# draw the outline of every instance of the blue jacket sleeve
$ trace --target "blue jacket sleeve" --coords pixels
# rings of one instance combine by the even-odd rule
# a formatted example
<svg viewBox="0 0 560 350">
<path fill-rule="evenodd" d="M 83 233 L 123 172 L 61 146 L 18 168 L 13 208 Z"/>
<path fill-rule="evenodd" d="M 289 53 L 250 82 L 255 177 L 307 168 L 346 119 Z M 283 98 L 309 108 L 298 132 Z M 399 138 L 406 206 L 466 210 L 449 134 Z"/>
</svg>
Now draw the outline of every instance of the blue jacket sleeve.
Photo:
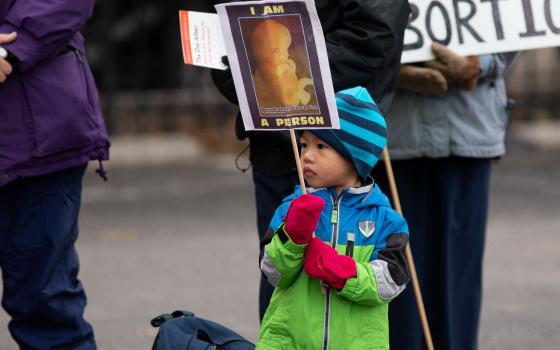
<svg viewBox="0 0 560 350">
<path fill-rule="evenodd" d="M 481 55 L 480 58 L 481 69 L 480 78 L 485 79 L 495 79 L 499 78 L 504 77 L 515 61 L 518 56 L 518 52 L 509 52 L 505 53 Z"/>
<path fill-rule="evenodd" d="M 19 59 L 18 69 L 22 71 L 28 70 L 43 60 L 56 56 L 67 46 L 80 28 L 92 14 L 94 4 L 94 0 L 16 0 L 14 4 L 0 25 L 0 33 L 8 33 L 16 31 L 19 37 L 13 42 L 3 46 Z"/>
</svg>

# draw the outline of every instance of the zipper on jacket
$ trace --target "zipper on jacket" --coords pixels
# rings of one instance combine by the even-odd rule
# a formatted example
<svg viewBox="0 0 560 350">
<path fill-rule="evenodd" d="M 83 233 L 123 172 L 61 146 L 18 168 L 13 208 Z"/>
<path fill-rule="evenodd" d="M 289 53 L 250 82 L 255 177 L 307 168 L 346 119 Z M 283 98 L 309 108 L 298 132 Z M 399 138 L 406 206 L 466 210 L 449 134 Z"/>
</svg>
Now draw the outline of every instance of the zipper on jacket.
<svg viewBox="0 0 560 350">
<path fill-rule="evenodd" d="M 331 199 L 333 207 L 331 214 L 332 233 L 331 236 L 331 246 L 336 249 L 336 245 L 338 240 L 338 230 L 339 216 L 340 210 L 339 205 L 342 198 L 341 194 L 340 198 L 334 197 L 331 193 Z M 326 289 L 325 310 L 324 333 L 322 349 L 326 350 L 328 349 L 329 335 L 330 308 L 331 288 L 325 284 Z"/>
</svg>

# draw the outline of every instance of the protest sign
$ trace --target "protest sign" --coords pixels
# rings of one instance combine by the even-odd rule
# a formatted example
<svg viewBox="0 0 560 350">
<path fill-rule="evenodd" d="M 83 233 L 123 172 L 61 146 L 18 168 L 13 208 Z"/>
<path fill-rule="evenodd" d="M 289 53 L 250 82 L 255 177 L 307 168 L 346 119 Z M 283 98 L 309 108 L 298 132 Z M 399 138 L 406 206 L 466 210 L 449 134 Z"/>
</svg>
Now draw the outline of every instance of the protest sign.
<svg viewBox="0 0 560 350">
<path fill-rule="evenodd" d="M 232 74 L 244 123 L 246 130 L 273 130 L 307 128 L 339 128 L 339 123 L 326 48 L 320 23 L 312 0 L 289 0 L 285 1 L 247 1 L 215 5 L 220 19 Z"/>
<path fill-rule="evenodd" d="M 218 16 L 215 14 L 190 11 L 179 11 L 180 23 L 180 28 L 183 56 L 185 64 L 195 65 L 218 69 L 226 69 L 227 67 L 221 60 L 222 56 L 226 56 L 226 51 Z"/>
<path fill-rule="evenodd" d="M 464 55 L 475 55 L 513 51 L 519 51 L 538 48 L 560 46 L 560 0 L 555 0 L 410 0 L 412 13 L 405 34 L 402 63 L 425 61 L 434 58 L 429 45 L 436 40 L 458 53 Z"/>
</svg>

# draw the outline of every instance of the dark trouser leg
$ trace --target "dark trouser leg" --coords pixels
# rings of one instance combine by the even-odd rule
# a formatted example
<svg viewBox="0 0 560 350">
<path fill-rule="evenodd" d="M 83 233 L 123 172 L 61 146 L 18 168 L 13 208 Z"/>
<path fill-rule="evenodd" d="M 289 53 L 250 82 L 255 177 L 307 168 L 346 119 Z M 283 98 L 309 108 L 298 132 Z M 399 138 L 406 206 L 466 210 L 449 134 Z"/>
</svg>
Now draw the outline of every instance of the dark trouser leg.
<svg viewBox="0 0 560 350">
<path fill-rule="evenodd" d="M 412 160 L 408 161 L 393 161 L 392 163 L 396 179 L 399 195 L 405 218 L 409 227 L 411 246 L 424 297 L 426 292 L 424 282 L 426 264 L 426 224 L 431 220 L 428 216 L 429 206 L 418 204 L 429 202 L 431 198 L 428 195 L 430 191 L 429 185 L 430 179 L 425 175 L 426 167 L 421 160 Z M 408 350 L 422 349 L 423 339 L 420 320 L 418 314 L 412 286 L 409 282 L 405 291 L 389 304 L 390 342 L 391 349 Z M 376 183 L 380 186 L 381 190 L 392 200 L 384 163 L 380 162 L 374 169 L 372 174 Z"/>
<path fill-rule="evenodd" d="M 411 235 L 410 240 L 434 342 L 436 348 L 454 350 L 476 350 L 482 288 L 482 262 L 487 214 L 491 160 L 450 157 L 436 160 L 420 159 L 393 162 L 397 184 L 404 215 L 408 222 Z M 390 332 L 391 350 L 408 350 L 425 349 L 424 342 L 412 286 L 410 283 L 405 292 L 390 304 Z M 389 194 L 383 163 L 375 169 L 374 177 L 384 192 Z"/>
<path fill-rule="evenodd" d="M 91 350 L 96 348 L 92 328 L 82 317 L 86 301 L 85 293 L 78 278 L 79 261 L 74 246 L 78 233 L 77 227 L 81 196 L 81 186 L 85 165 L 49 175 L 19 180 L 0 190 L 0 265 L 3 274 L 4 290 L 2 305 L 12 318 L 8 328 L 21 349 L 56 349 Z"/>
<path fill-rule="evenodd" d="M 293 175 L 274 177 L 267 175 L 253 167 L 253 179 L 255 186 L 255 190 L 257 217 L 257 224 L 259 237 L 259 241 L 262 240 L 268 229 L 272 218 L 276 210 L 284 198 L 293 192 L 297 180 L 297 176 Z M 259 296 L 259 312 L 260 320 L 262 321 L 274 289 L 274 287 L 268 283 L 265 277 L 261 273 Z"/>
</svg>

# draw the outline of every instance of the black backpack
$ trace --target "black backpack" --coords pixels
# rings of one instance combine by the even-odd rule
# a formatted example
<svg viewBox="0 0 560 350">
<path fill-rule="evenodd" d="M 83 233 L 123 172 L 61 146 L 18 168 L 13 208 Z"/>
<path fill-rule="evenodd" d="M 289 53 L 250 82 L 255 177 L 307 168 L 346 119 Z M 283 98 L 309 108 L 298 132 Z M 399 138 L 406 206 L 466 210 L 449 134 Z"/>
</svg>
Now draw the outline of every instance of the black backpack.
<svg viewBox="0 0 560 350">
<path fill-rule="evenodd" d="M 152 350 L 205 350 L 209 349 L 228 350 L 254 350 L 256 346 L 238 334 L 226 327 L 211 321 L 196 317 L 192 312 L 184 311 L 175 311 L 170 314 L 163 314 L 151 320 L 151 325 L 160 328 L 153 344 Z"/>
</svg>

